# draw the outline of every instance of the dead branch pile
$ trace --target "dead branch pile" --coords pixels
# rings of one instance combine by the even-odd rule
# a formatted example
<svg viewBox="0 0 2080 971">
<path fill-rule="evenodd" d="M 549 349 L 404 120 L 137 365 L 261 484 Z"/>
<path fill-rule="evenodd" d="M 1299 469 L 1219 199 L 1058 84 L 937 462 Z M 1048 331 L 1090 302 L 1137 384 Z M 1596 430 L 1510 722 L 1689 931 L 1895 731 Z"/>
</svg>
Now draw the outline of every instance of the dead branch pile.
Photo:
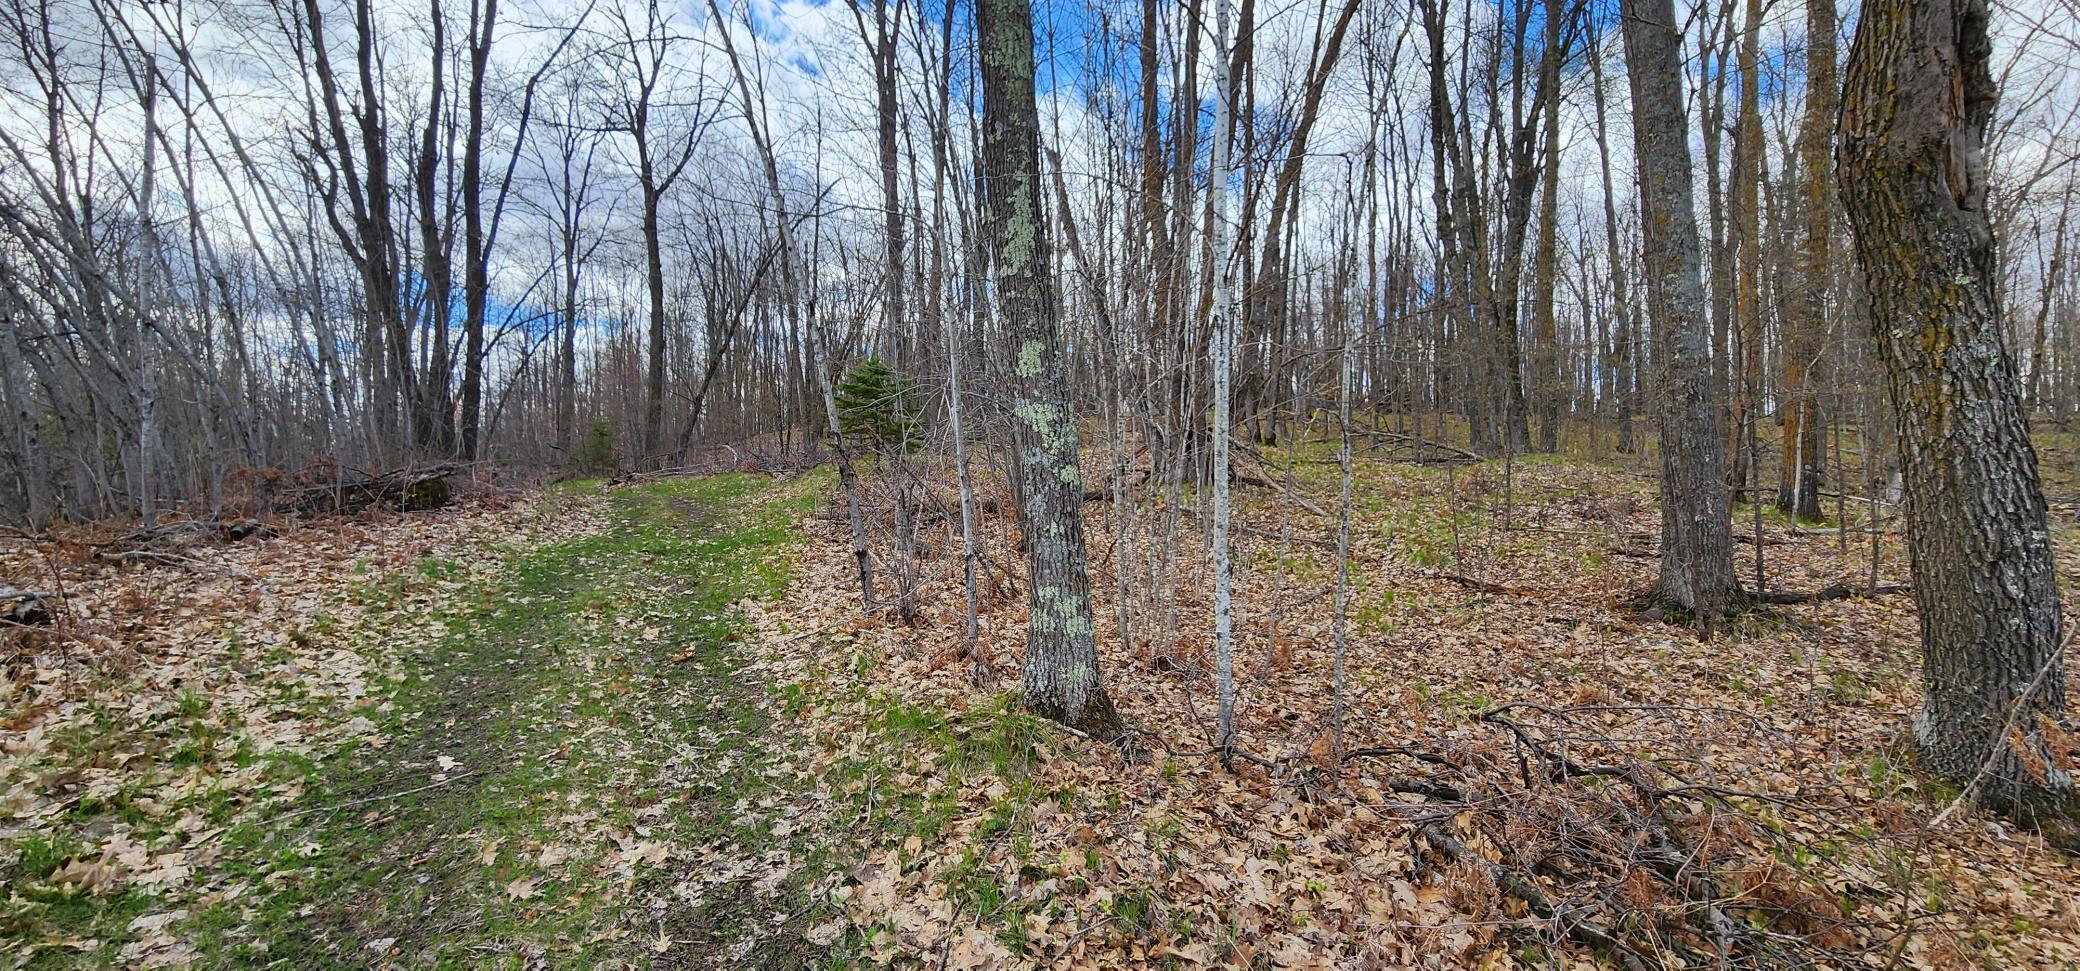
<svg viewBox="0 0 2080 971">
<path fill-rule="evenodd" d="M 1475 465 L 1485 460 L 1483 456 L 1470 450 L 1445 442 L 1383 429 L 1361 429 L 1356 432 L 1366 440 L 1362 447 L 1368 458 L 1422 465 Z"/>
<path fill-rule="evenodd" d="M 142 526 L 114 538 L 103 546 L 133 549 L 187 546 L 206 544 L 238 542 L 250 538 L 271 538 L 279 533 L 276 527 L 258 519 L 235 517 L 222 519 L 185 519 L 164 521 L 148 527 Z"/>
<path fill-rule="evenodd" d="M 336 476 L 276 493 L 273 504 L 277 512 L 304 517 L 353 514 L 375 507 L 407 512 L 434 509 L 446 506 L 453 494 L 448 479 L 466 469 L 462 464 L 444 463 L 424 466 L 408 466 L 377 473 L 354 469 L 340 469 Z"/>
<path fill-rule="evenodd" d="M 1819 811 L 1813 794 L 1781 795 L 1740 791 L 1716 786 L 1711 737 L 1716 733 L 1769 734 L 1760 722 L 1738 712 L 1664 706 L 1595 706 L 1561 709 L 1516 702 L 1482 712 L 1474 720 L 1497 734 L 1432 738 L 1421 745 L 1368 747 L 1350 751 L 1343 760 L 1376 759 L 1409 767 L 1410 775 L 1392 778 L 1385 788 L 1423 800 L 1403 807 L 1417 824 L 1416 832 L 1461 906 L 1480 911 L 1482 892 L 1494 898 L 1487 906 L 1516 921 L 1517 932 L 1548 947 L 1570 942 L 1603 951 L 1626 967 L 1698 966 L 1775 968 L 1854 964 L 1884 931 L 1859 924 L 1843 909 L 1841 888 L 1859 882 L 1800 858 L 1779 835 L 1801 815 Z M 1658 751 L 1680 736 L 1695 752 L 1647 757 L 1629 754 L 1651 737 Z"/>
</svg>

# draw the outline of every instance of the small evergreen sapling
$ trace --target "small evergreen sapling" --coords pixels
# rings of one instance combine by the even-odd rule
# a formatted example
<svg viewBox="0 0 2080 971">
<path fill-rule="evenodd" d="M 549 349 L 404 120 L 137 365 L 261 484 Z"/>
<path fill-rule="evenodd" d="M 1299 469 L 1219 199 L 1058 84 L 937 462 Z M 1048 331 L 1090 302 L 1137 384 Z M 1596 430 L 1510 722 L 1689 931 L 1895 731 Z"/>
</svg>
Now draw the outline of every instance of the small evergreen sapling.
<svg viewBox="0 0 2080 971">
<path fill-rule="evenodd" d="M 918 446 L 920 409 L 914 380 L 897 373 L 876 355 L 869 355 L 845 374 L 835 389 L 841 429 L 848 439 L 862 441 L 878 451 L 894 454 L 906 453 Z"/>
</svg>

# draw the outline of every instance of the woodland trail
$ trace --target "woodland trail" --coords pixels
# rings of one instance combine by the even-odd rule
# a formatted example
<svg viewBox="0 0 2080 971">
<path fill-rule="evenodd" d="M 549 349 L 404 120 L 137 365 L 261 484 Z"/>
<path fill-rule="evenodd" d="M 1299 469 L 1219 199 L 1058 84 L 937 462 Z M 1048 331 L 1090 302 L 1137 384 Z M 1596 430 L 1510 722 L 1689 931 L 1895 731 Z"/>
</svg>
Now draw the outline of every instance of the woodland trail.
<svg viewBox="0 0 2080 971">
<path fill-rule="evenodd" d="M 1330 548 L 1243 533 L 1246 603 L 1290 607 L 1282 621 L 1245 627 L 1245 748 L 1272 763 L 1225 768 L 1205 750 L 1205 628 L 1185 621 L 1164 654 L 1115 632 L 1111 583 L 1098 586 L 1100 642 L 1122 710 L 1152 743 L 1141 761 L 1031 716 L 1014 690 L 1026 602 L 1016 593 L 985 598 L 978 655 L 963 654 L 957 558 L 939 546 L 919 623 L 860 612 L 849 536 L 825 514 L 839 496 L 834 475 L 665 477 L 609 490 L 578 483 L 438 512 L 309 524 L 269 539 L 195 547 L 189 566 L 64 566 L 66 625 L 17 641 L 0 739 L 0 967 L 395 968 L 731 967 L 1508 967 L 1593 962 L 1598 949 L 1497 893 L 1490 866 L 1533 873 L 1549 906 L 1616 908 L 1640 948 L 1690 930 L 1689 896 L 1630 893 L 1653 861 L 1628 834 L 1643 823 L 1631 784 L 1600 773 L 1526 774 L 1521 753 L 1557 737 L 1595 765 L 1658 765 L 1726 793 L 1701 803 L 1671 794 L 1663 830 L 1704 846 L 1697 871 L 1746 889 L 1742 914 L 1817 967 L 1861 966 L 1860 954 L 1903 955 L 1903 967 L 2076 967 L 2073 860 L 1992 824 L 1928 825 L 1955 796 L 1902 760 L 1897 739 L 1917 704 L 1912 614 L 1896 596 L 1838 598 L 1748 614 L 1710 642 L 1634 617 L 1626 601 L 1649 577 L 1635 549 L 1659 515 L 1646 482 L 1624 470 L 1558 459 L 1462 469 L 1373 463 L 1356 483 L 1350 701 L 1353 760 L 1320 755 L 1334 678 Z M 1854 582 L 1866 565 L 1828 530 L 1764 522 L 1771 573 L 1792 590 Z M 1327 530 L 1269 490 L 1247 491 L 1242 511 L 1305 538 Z M 1324 507 L 1336 481 L 1321 463 L 1297 463 L 1292 487 Z M 36 580 L 38 560 L 16 554 L 0 576 Z M 1013 523 L 994 517 L 990 548 L 1013 549 Z M 1888 543 L 1881 580 L 1901 577 L 1905 551 Z M 1204 563 L 1183 563 L 1180 592 L 1203 588 Z M 1536 870 L 1554 853 L 1582 863 L 1567 874 Z"/>
<path fill-rule="evenodd" d="M 800 936 L 819 914 L 809 888 L 821 865 L 813 850 L 789 842 L 793 777 L 775 760 L 767 686 L 743 671 L 736 599 L 778 591 L 801 498 L 759 476 L 660 482 L 611 494 L 603 521 L 574 537 L 514 556 L 496 579 L 442 609 L 432 636 L 394 645 L 409 673 L 383 708 L 380 741 L 313 765 L 306 796 L 240 847 L 265 891 L 197 914 L 203 962 L 240 966 L 750 966 L 780 968 L 812 965 L 822 954 Z M 439 577 L 445 562 L 427 558 L 417 572 Z"/>
</svg>

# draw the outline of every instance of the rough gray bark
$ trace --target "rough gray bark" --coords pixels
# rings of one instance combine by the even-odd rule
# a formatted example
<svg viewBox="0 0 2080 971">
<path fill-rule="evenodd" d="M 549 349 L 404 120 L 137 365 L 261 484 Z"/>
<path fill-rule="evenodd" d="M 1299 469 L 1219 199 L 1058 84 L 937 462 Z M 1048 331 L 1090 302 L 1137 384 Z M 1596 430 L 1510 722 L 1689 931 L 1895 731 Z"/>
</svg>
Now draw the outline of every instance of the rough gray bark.
<svg viewBox="0 0 2080 971">
<path fill-rule="evenodd" d="M 1838 147 L 1843 198 L 1866 279 L 1871 333 L 1884 368 L 1901 450 L 1908 545 L 1924 645 L 1924 706 L 1913 728 L 1924 763 L 1997 809 L 2068 847 L 2080 846 L 2080 797 L 2058 723 L 2066 714 L 2061 622 L 2046 510 L 2015 367 L 2004 341 L 1992 228 L 1985 206 L 1987 184 L 1984 139 L 1999 89 L 1988 68 L 1991 51 L 1985 0 L 1876 0 L 1864 8 L 1846 71 Z"/>
<path fill-rule="evenodd" d="M 431 0 L 429 15 L 431 33 L 426 116 L 413 172 L 413 187 L 419 229 L 423 325 L 432 335 L 426 346 L 428 380 L 421 385 L 422 399 L 414 403 L 417 414 L 425 418 L 428 437 L 418 442 L 422 446 L 435 445 L 445 450 L 449 436 L 449 376 L 451 372 L 449 331 L 453 277 L 452 254 L 452 217 L 456 207 L 447 205 L 439 175 L 446 130 L 442 115 L 447 103 L 445 72 L 448 58 L 444 15 L 440 0 Z"/>
<path fill-rule="evenodd" d="M 1624 0 L 1622 12 L 1640 184 L 1646 273 L 1657 348 L 1663 542 L 1658 594 L 1691 613 L 1706 629 L 1736 593 L 1722 436 L 1718 434 L 1711 395 L 1711 359 L 1691 175 L 1688 120 L 1683 94 L 1681 39 L 1670 0 Z"/>
<path fill-rule="evenodd" d="M 1030 617 L 1024 678 L 1025 703 L 1036 712 L 1101 738 L 1117 738 L 1122 725 L 1100 681 L 1089 595 L 1082 516 L 1083 493 L 1079 463 L 1079 433 L 1068 385 L 1068 366 L 1061 343 L 1049 241 L 1042 217 L 1031 10 L 1029 0 L 978 0 L 977 12 L 983 94 L 984 159 L 988 212 L 999 307 L 1009 342 L 1018 348 L 1011 371 L 1013 428 L 1028 560 Z"/>
<path fill-rule="evenodd" d="M 29 383 L 28 369 L 23 366 L 24 354 L 22 337 L 28 321 L 27 313 L 4 293 L 0 294 L 0 354 L 0 401 L 4 401 L 9 422 L 12 426 L 19 461 L 13 464 L 27 521 L 34 526 L 44 523 L 48 516 L 48 471 L 39 429 L 40 419 Z"/>
<path fill-rule="evenodd" d="M 881 197 L 884 256 L 887 264 L 883 281 L 886 329 L 893 351 L 890 358 L 898 369 L 914 366 L 908 355 L 909 320 L 906 308 L 905 231 L 899 186 L 898 127 L 899 113 L 897 91 L 900 52 L 897 48 L 897 27 L 890 17 L 900 18 L 901 6 L 875 2 L 871 31 L 864 19 L 859 0 L 853 0 L 852 11 L 862 40 L 869 48 L 876 86 L 877 162 Z"/>
<path fill-rule="evenodd" d="M 328 155 L 327 164 L 337 170 L 336 186 L 327 186 L 328 222 L 359 275 L 369 337 L 370 398 L 378 427 L 391 428 L 400 402 L 415 442 L 425 444 L 432 435 L 429 416 L 417 404 L 418 377 L 413 365 L 396 268 L 398 247 L 391 215 L 392 188 L 389 176 L 388 140 L 377 77 L 377 31 L 370 3 L 360 0 L 354 4 L 354 55 L 361 100 L 350 112 L 359 138 L 349 136 L 347 100 L 329 55 L 330 43 L 324 29 L 325 15 L 315 0 L 305 0 L 301 10 L 308 33 L 312 77 L 316 79 L 324 129 L 312 139 Z M 349 205 L 343 214 L 338 203 L 342 194 Z"/>
</svg>

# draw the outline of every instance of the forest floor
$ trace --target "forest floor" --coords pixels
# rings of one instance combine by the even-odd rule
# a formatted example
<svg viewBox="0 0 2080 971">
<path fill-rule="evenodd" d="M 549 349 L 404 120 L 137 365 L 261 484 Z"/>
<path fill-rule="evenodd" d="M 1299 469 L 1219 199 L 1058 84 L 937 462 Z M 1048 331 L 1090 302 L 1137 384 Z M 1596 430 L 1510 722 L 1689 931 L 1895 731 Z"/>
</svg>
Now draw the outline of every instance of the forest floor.
<svg viewBox="0 0 2080 971">
<path fill-rule="evenodd" d="M 804 938 L 829 916 L 807 890 L 834 864 L 793 822 L 803 781 L 765 682 L 745 672 L 739 599 L 772 596 L 786 584 L 788 548 L 811 492 L 755 476 L 666 482 L 600 497 L 569 488 L 514 506 L 334 527 L 201 554 L 194 567 L 74 578 L 65 601 L 79 615 L 35 657 L 15 656 L 5 703 L 5 909 L 0 911 L 1 965 L 283 966 L 822 966 L 838 924 L 814 945 Z"/>
<path fill-rule="evenodd" d="M 1658 526 L 1651 479 L 1635 469 L 1554 458 L 1457 467 L 1362 461 L 1354 498 L 1353 587 L 1341 745 L 1332 731 L 1335 471 L 1323 445 L 1259 455 L 1261 482 L 1238 490 L 1238 668 L 1242 758 L 1225 768 L 1204 741 L 1212 710 L 1197 497 L 1153 487 L 1125 510 L 1087 505 L 1098 627 L 1109 688 L 1138 740 L 1134 757 L 1024 715 L 1015 700 L 1025 601 L 1009 525 L 991 517 L 980 644 L 964 649 L 958 535 L 936 518 L 919 553 L 916 622 L 860 612 L 833 476 L 669 478 L 609 489 L 586 483 L 440 513 L 318 524 L 140 569 L 93 562 L 80 542 L 0 549 L 0 585 L 63 586 L 56 628 L 6 634 L 0 714 L 0 966 L 1170 966 L 1391 967 L 1748 966 L 2080 967 L 2080 867 L 2033 836 L 1967 809 L 1933 825 L 1957 793 L 1916 773 L 1902 741 L 1920 691 L 1912 599 L 1890 594 L 1773 607 L 1737 618 L 1711 638 L 1638 616 Z M 1799 525 L 1737 509 L 1744 576 L 1758 547 L 1771 590 L 1869 585 L 1872 535 L 1864 521 Z M 1879 531 L 1878 580 L 1905 582 L 1898 536 Z M 2078 576 L 2080 536 L 2060 527 L 2061 571 Z M 1186 542 L 1153 542 L 1174 508 Z"/>
</svg>

